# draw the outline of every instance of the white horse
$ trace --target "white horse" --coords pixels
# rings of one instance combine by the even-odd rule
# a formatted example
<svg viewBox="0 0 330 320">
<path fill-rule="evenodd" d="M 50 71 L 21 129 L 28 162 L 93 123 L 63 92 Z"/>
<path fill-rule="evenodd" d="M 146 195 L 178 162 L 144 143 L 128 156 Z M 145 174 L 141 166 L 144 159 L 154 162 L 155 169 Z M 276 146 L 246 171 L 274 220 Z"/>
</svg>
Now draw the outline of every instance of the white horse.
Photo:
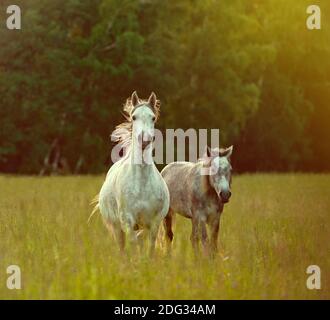
<svg viewBox="0 0 330 320">
<path fill-rule="evenodd" d="M 142 241 L 145 237 L 141 235 L 142 231 L 148 230 L 150 242 L 150 255 L 154 250 L 159 227 L 169 209 L 169 192 L 166 184 L 153 162 L 152 155 L 154 136 L 154 125 L 159 115 L 159 102 L 153 92 L 147 100 L 140 100 L 135 91 L 124 106 L 127 121 L 118 126 L 114 132 L 112 137 L 126 149 L 126 155 L 114 164 L 108 172 L 98 198 L 98 203 L 93 211 L 99 209 L 106 225 L 113 233 L 122 251 L 125 246 L 125 233 L 132 244 Z"/>
</svg>

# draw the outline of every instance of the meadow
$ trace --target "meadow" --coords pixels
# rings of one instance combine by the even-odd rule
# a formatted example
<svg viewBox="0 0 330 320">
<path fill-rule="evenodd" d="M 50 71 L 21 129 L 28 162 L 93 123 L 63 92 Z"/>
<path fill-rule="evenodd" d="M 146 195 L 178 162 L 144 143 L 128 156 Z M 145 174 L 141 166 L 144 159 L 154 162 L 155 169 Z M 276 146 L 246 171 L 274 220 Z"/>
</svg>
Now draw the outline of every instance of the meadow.
<svg viewBox="0 0 330 320">
<path fill-rule="evenodd" d="M 0 176 L 0 299 L 303 299 L 330 299 L 330 175 L 312 174 L 246 174 L 233 177 L 232 200 L 225 208 L 221 222 L 219 255 L 213 260 L 201 257 L 196 261 L 189 241 L 191 226 L 190 221 L 177 216 L 172 257 L 167 256 L 162 248 L 158 247 L 156 256 L 152 259 L 137 255 L 130 257 L 119 254 L 99 215 L 95 215 L 89 225 L 87 220 L 92 209 L 89 203 L 101 187 L 103 176 L 33 177 Z M 12 264 L 20 266 L 22 275 L 22 290 L 9 290 L 6 286 L 6 267 Z M 306 268 L 314 263 L 321 268 L 321 290 L 309 290 L 306 286 Z"/>
</svg>

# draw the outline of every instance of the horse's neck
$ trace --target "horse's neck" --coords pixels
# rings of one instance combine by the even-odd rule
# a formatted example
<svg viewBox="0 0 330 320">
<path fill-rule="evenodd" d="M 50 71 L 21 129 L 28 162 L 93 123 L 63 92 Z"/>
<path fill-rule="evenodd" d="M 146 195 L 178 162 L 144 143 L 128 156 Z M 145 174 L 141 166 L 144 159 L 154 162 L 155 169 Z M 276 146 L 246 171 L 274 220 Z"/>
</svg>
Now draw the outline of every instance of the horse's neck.
<svg viewBox="0 0 330 320">
<path fill-rule="evenodd" d="M 143 174 L 147 174 L 153 170 L 155 165 L 154 164 L 152 156 L 152 145 L 149 146 L 144 152 L 140 149 L 136 147 L 133 145 L 130 153 L 129 160 L 132 165 L 132 168 L 133 172 Z"/>
<path fill-rule="evenodd" d="M 208 193 L 213 189 L 210 183 L 210 179 L 209 174 L 205 174 L 208 172 L 208 168 L 205 168 L 204 164 L 200 162 L 197 162 L 195 165 L 195 172 L 194 174 L 198 180 L 198 184 L 200 185 L 200 190 L 205 193 Z M 201 170 L 204 169 L 204 171 Z"/>
</svg>

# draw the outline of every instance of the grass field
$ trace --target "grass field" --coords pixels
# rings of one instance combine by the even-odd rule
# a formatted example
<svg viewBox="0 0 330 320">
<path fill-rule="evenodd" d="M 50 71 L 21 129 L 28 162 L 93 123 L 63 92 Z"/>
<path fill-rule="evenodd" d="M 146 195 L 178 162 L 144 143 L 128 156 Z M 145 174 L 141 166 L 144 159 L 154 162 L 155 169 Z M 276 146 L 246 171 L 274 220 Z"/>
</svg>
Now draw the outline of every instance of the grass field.
<svg viewBox="0 0 330 320">
<path fill-rule="evenodd" d="M 118 254 L 117 249 L 98 215 L 94 217 L 89 226 L 86 222 L 91 210 L 89 203 L 101 186 L 104 177 L 85 176 L 81 177 L 0 177 L 0 299 L 247 299 L 318 299 L 330 299 L 330 175 L 269 175 L 259 174 L 235 176 L 233 180 L 233 195 L 222 216 L 220 235 L 221 253 L 214 261 L 203 258 L 197 261 L 193 255 L 190 243 L 190 221 L 177 217 L 172 257 L 167 257 L 160 248 L 153 260 L 137 256 L 129 258 Z M 22 274 L 22 290 L 9 290 L 6 286 L 6 267 L 12 264 L 20 266 Z M 308 290 L 306 286 L 306 268 L 314 263 L 321 268 L 322 290 Z"/>
</svg>

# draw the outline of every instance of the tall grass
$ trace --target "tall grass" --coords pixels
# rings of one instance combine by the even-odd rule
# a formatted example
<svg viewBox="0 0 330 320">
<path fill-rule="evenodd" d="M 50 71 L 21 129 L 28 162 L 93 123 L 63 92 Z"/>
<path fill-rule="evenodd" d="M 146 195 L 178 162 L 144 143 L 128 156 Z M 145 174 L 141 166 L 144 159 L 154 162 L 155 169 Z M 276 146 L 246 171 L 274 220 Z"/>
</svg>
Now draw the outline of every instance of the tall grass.
<svg viewBox="0 0 330 320">
<path fill-rule="evenodd" d="M 213 260 L 205 258 L 195 259 L 189 242 L 191 225 L 189 220 L 177 216 L 172 257 L 167 257 L 159 247 L 156 257 L 151 260 L 144 256 L 124 256 L 119 254 L 99 215 L 94 216 L 89 226 L 87 220 L 91 210 L 90 201 L 98 191 L 103 181 L 102 177 L 87 176 L 81 177 L 0 177 L 0 299 L 247 299 L 317 299 L 330 299 L 330 175 L 274 175 L 259 174 L 238 176 L 233 179 L 233 195 L 230 203 L 226 206 L 221 220 L 219 256 Z M 6 267 L 12 264 L 20 266 L 22 274 L 22 290 L 9 290 L 6 286 Z M 314 263 L 321 268 L 322 290 L 308 290 L 306 286 L 306 268 Z"/>
</svg>

